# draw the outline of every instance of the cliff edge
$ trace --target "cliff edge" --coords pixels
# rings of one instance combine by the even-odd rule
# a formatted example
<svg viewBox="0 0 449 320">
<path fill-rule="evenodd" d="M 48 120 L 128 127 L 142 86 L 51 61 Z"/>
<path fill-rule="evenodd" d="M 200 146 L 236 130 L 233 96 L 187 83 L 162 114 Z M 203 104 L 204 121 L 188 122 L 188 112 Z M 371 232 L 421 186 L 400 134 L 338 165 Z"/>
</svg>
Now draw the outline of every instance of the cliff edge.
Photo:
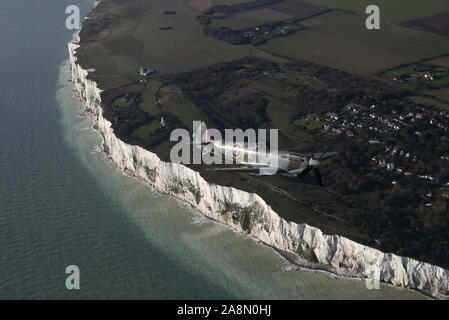
<svg viewBox="0 0 449 320">
<path fill-rule="evenodd" d="M 80 45 L 69 42 L 69 49 L 72 80 L 83 102 L 95 121 L 95 127 L 104 139 L 103 146 L 106 153 L 125 173 L 145 181 L 159 191 L 185 201 L 206 216 L 225 224 L 238 231 L 246 233 L 277 250 L 297 264 L 310 268 L 326 270 L 339 275 L 367 279 L 375 266 L 380 272 L 380 280 L 397 286 L 416 290 L 435 298 L 449 299 L 449 271 L 427 263 L 389 253 L 385 253 L 337 235 L 326 235 L 319 229 L 308 225 L 289 222 L 283 219 L 264 202 L 257 194 L 245 192 L 237 189 L 209 183 L 202 178 L 199 173 L 182 165 L 161 161 L 156 154 L 137 146 L 128 145 L 116 137 L 109 121 L 104 118 L 101 103 L 101 91 L 95 82 L 87 78 L 88 72 L 77 63 L 76 52 Z"/>
</svg>

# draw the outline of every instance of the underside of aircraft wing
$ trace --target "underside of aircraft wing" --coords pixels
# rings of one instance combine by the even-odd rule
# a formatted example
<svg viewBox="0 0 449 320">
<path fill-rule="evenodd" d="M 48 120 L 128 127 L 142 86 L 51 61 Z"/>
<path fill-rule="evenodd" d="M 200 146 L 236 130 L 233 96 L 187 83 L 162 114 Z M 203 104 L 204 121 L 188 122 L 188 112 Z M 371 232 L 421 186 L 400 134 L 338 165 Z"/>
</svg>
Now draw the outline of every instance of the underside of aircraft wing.
<svg viewBox="0 0 449 320">
<path fill-rule="evenodd" d="M 305 175 L 313 168 L 309 166 L 306 166 L 295 170 L 293 170 L 289 171 L 288 174 L 293 175 L 293 174 L 301 177 Z"/>
<path fill-rule="evenodd" d="M 230 168 L 224 167 L 220 168 L 211 168 L 206 170 L 212 171 L 229 172 L 248 173 L 259 173 L 260 169 L 261 168 L 257 168 L 241 167 L 235 168 L 228 167 Z"/>
<path fill-rule="evenodd" d="M 264 166 L 261 166 L 257 167 L 230 167 L 212 168 L 207 170 L 214 171 L 225 172 L 244 173 L 248 173 L 259 176 L 266 176 L 278 174 L 280 169 L 276 167 Z M 280 170 L 284 173 L 286 171 Z"/>
<path fill-rule="evenodd" d="M 324 153 L 314 153 L 314 157 L 322 161 L 326 160 L 327 159 L 331 158 L 338 154 L 338 152 L 326 152 Z"/>
</svg>

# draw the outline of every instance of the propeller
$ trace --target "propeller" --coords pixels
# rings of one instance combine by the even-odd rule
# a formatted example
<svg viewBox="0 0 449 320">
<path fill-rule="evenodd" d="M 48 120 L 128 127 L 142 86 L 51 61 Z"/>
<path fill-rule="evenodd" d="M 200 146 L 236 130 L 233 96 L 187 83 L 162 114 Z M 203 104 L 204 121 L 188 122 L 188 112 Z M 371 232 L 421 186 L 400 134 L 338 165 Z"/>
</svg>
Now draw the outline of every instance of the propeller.
<svg viewBox="0 0 449 320">
<path fill-rule="evenodd" d="M 298 173 L 298 178 L 301 178 L 310 172 L 313 168 L 312 166 L 308 166 L 306 169 L 299 174 Z"/>
<path fill-rule="evenodd" d="M 322 166 L 322 162 L 329 150 L 330 146 L 329 143 L 327 146 L 324 153 L 321 154 L 319 158 L 315 157 L 311 146 L 309 142 L 307 142 L 309 149 L 310 154 L 311 156 L 309 160 L 308 166 L 304 171 L 299 174 L 298 173 L 298 178 L 301 178 L 307 174 L 313 169 L 316 178 L 318 183 L 321 187 L 324 185 L 320 169 Z"/>
<path fill-rule="evenodd" d="M 309 146 L 309 151 L 313 159 L 314 158 L 315 158 L 313 154 L 313 152 L 311 146 L 309 142 L 307 142 L 308 148 Z"/>
<path fill-rule="evenodd" d="M 320 186 L 322 187 L 323 185 L 322 177 L 319 169 L 315 168 L 314 170 L 316 178 Z"/>
</svg>

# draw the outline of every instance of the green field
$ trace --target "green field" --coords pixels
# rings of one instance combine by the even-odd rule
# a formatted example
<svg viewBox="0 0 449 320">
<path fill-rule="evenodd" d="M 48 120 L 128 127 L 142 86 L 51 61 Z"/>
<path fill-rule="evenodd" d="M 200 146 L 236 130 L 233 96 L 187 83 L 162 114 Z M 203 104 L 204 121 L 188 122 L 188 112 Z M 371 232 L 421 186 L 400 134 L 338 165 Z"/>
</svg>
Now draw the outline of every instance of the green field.
<svg viewBox="0 0 449 320">
<path fill-rule="evenodd" d="M 189 71 L 223 61 L 231 61 L 252 53 L 250 46 L 237 46 L 205 36 L 196 20 L 198 12 L 189 6 L 186 0 L 167 0 L 161 1 L 135 0 L 130 2 L 105 1 L 100 3 L 83 26 L 82 36 L 88 40 L 79 53 L 80 62 L 87 68 L 95 68 L 96 72 L 91 74 L 91 78 L 99 83 L 100 87 L 107 89 L 123 86 L 140 79 L 136 71 L 143 65 L 151 65 L 162 73 L 171 73 Z M 359 73 L 374 72 L 401 64 L 415 61 L 449 51 L 446 38 L 435 36 L 401 27 L 383 24 L 380 31 L 368 32 L 364 27 L 365 16 L 364 9 L 370 2 L 366 0 L 306 0 L 310 3 L 353 10 L 360 14 L 354 15 L 340 12 L 327 14 L 307 20 L 310 30 L 270 41 L 263 48 L 273 53 L 324 64 Z M 380 0 L 376 3 L 381 7 L 381 14 L 384 19 L 399 22 L 449 11 L 449 0 L 431 0 L 426 2 L 421 0 Z M 213 4 L 232 4 L 244 2 L 248 0 L 214 0 Z M 98 32 L 98 25 L 90 25 L 91 21 L 102 21 L 110 19 Z M 163 13 L 168 10 L 177 11 L 172 16 Z M 171 30 L 160 30 L 161 27 L 171 27 Z"/>
<path fill-rule="evenodd" d="M 440 57 L 426 62 L 437 66 L 443 67 L 445 67 L 449 68 L 449 56 L 444 56 L 446 57 Z"/>
<path fill-rule="evenodd" d="M 148 81 L 146 88 L 142 94 L 142 101 L 139 105 L 139 108 L 146 112 L 150 115 L 154 116 L 160 114 L 161 112 L 160 108 L 157 103 L 156 96 L 155 96 L 158 90 L 161 85 L 161 82 L 157 80 L 153 79 L 152 79 Z"/>
<path fill-rule="evenodd" d="M 198 12 L 189 6 L 185 0 L 167 0 L 161 1 L 135 0 L 131 2 L 104 1 L 100 3 L 83 26 L 83 34 L 87 34 L 86 38 L 90 40 L 89 36 L 96 39 L 85 43 L 79 53 L 80 63 L 87 68 L 95 68 L 96 72 L 91 74 L 91 78 L 98 82 L 103 89 L 110 89 L 126 85 L 141 78 L 136 71 L 142 66 L 152 66 L 161 73 L 168 73 L 189 71 L 210 65 L 218 62 L 235 60 L 249 54 L 250 46 L 233 46 L 225 42 L 204 36 L 200 26 L 196 20 Z M 117 13 L 114 20 L 106 26 L 106 30 L 99 32 L 105 36 L 100 37 L 95 33 L 98 26 L 90 25 L 90 21 L 105 19 L 110 17 L 112 13 Z M 172 15 L 163 14 L 167 10 L 177 11 Z M 160 30 L 161 27 L 171 27 L 171 30 Z"/>
<path fill-rule="evenodd" d="M 235 30 L 241 30 L 253 27 L 259 25 L 265 24 L 270 22 L 270 20 L 260 17 L 261 18 L 256 17 L 252 19 L 246 19 L 237 15 L 238 16 L 234 16 L 224 19 L 214 19 L 210 25 L 213 28 L 227 27 L 232 29 Z"/>
<path fill-rule="evenodd" d="M 308 130 L 312 131 L 315 130 L 319 130 L 323 128 L 323 123 L 319 121 L 311 121 L 303 119 L 298 119 L 293 122 L 293 123 L 295 126 L 304 127 Z"/>
<path fill-rule="evenodd" d="M 193 121 L 203 120 L 203 118 L 196 108 L 193 104 L 187 101 L 171 101 L 164 104 L 168 111 L 174 115 L 179 119 L 190 129 L 192 129 Z"/>
<path fill-rule="evenodd" d="M 150 123 L 151 124 L 144 125 L 140 127 L 134 131 L 134 135 L 141 139 L 147 139 L 153 132 L 159 128 L 160 128 L 160 125 L 158 121 L 155 120 Z"/>
<path fill-rule="evenodd" d="M 258 48 L 280 56 L 309 61 L 358 74 L 368 74 L 377 72 L 403 64 L 410 63 L 449 52 L 449 39 L 447 38 L 390 24 L 384 24 L 380 30 L 372 31 L 365 30 L 363 17 L 359 15 L 341 11 L 333 11 L 328 13 L 303 21 L 308 30 L 297 32 L 290 36 L 271 40 L 267 43 L 257 47 Z"/>
<path fill-rule="evenodd" d="M 430 105 L 435 106 L 442 109 L 449 111 L 449 101 L 447 102 L 443 102 L 429 97 L 417 96 L 410 96 L 412 97 L 408 97 L 413 101 L 422 104 Z"/>
<path fill-rule="evenodd" d="M 153 1 L 150 9 L 143 15 L 141 20 L 133 34 L 133 38 L 137 39 L 144 45 L 143 54 L 143 63 L 153 65 L 159 72 L 166 73 L 189 71 L 223 61 L 230 61 L 239 58 L 248 54 L 249 50 L 248 46 L 233 46 L 225 42 L 204 36 L 200 26 L 196 20 L 197 12 L 187 6 L 183 0 L 165 0 L 163 1 Z M 173 15 L 164 15 L 163 12 L 167 10 L 175 10 L 177 13 Z M 166 27 L 171 26 L 173 30 L 159 30 L 160 27 Z"/>
<path fill-rule="evenodd" d="M 215 5 L 231 5 L 236 4 L 249 2 L 254 0 L 212 0 L 212 3 Z"/>
<path fill-rule="evenodd" d="M 424 93 L 428 94 L 439 99 L 449 103 L 449 88 L 445 87 L 447 88 L 443 88 L 426 91 Z"/>
<path fill-rule="evenodd" d="M 120 97 L 121 98 L 117 98 L 113 103 L 113 105 L 120 107 L 129 107 L 132 103 L 131 101 L 127 102 L 124 102 L 122 98 Z"/>
<path fill-rule="evenodd" d="M 412 100 L 416 102 L 436 106 L 443 109 L 448 109 L 449 99 L 449 67 L 443 65 L 447 61 L 447 57 L 440 57 L 440 58 L 429 60 L 392 69 L 385 71 L 380 76 L 389 81 L 402 88 L 414 91 Z M 422 77 L 428 72 L 434 79 L 430 80 Z M 409 77 L 400 78 L 405 75 Z"/>
<path fill-rule="evenodd" d="M 374 1 L 370 0 L 302 0 L 307 2 L 320 5 L 331 8 L 336 8 L 348 10 L 356 12 L 360 14 L 365 14 L 366 7 L 370 5 L 376 5 L 380 8 L 381 18 L 382 20 L 397 23 L 419 18 L 429 17 L 441 13 L 449 12 L 449 1 L 445 0 L 378 0 Z"/>
<path fill-rule="evenodd" d="M 161 100 L 163 105 L 170 113 L 174 115 L 186 126 L 190 129 L 192 129 L 193 121 L 205 120 L 195 105 L 185 97 L 181 90 L 173 86 L 164 87 L 161 91 Z"/>
</svg>

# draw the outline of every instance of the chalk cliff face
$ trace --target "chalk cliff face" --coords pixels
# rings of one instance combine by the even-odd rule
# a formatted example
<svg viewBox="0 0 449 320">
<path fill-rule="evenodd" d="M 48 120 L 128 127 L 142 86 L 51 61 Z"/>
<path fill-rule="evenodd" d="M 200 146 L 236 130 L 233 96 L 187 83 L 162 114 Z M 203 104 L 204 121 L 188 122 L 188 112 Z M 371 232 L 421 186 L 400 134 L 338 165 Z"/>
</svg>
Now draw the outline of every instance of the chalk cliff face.
<svg viewBox="0 0 449 320">
<path fill-rule="evenodd" d="M 340 275 L 367 279 L 374 266 L 379 269 L 381 281 L 395 285 L 414 289 L 437 298 L 447 299 L 449 295 L 449 270 L 412 259 L 382 252 L 336 235 L 324 235 L 320 229 L 304 224 L 298 224 L 284 220 L 266 204 L 262 198 L 253 193 L 249 193 L 233 188 L 208 183 L 196 172 L 182 165 L 161 161 L 156 154 L 137 146 L 128 145 L 115 136 L 110 122 L 104 118 L 101 106 L 101 91 L 95 82 L 87 79 L 88 73 L 77 63 L 75 55 L 78 44 L 70 43 L 69 46 L 72 80 L 81 98 L 94 118 L 95 127 L 104 139 L 104 150 L 115 163 L 128 174 L 143 180 L 159 191 L 183 200 L 205 215 L 227 225 L 236 230 L 248 234 L 279 251 L 302 266 L 327 270 Z"/>
</svg>

